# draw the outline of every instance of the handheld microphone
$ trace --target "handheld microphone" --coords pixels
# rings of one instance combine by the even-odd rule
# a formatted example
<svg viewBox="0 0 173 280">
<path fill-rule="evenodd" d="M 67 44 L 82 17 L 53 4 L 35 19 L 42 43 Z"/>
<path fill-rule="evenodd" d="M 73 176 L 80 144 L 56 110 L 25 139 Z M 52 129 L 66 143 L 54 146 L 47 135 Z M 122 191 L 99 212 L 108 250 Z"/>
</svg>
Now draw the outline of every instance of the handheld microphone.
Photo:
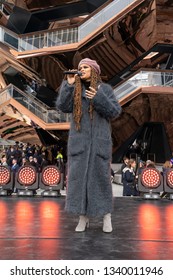
<svg viewBox="0 0 173 280">
<path fill-rule="evenodd" d="M 71 70 L 67 71 L 64 71 L 63 73 L 68 75 L 69 74 L 75 75 L 76 74 L 80 76 L 82 76 L 82 73 L 81 72 L 76 70 L 77 71 L 73 70 L 75 71 L 69 71 Z"/>
</svg>

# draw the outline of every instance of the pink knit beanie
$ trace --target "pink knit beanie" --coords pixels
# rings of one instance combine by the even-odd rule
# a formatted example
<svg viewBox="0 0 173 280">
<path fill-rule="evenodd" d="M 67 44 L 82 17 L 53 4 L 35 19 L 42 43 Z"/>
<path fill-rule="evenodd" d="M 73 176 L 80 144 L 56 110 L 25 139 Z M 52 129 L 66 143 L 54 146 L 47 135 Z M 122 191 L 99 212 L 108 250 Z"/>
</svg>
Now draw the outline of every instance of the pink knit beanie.
<svg viewBox="0 0 173 280">
<path fill-rule="evenodd" d="M 91 60 L 90 58 L 84 58 L 86 59 L 82 59 L 79 63 L 78 68 L 79 68 L 81 64 L 86 64 L 93 68 L 94 68 L 98 75 L 99 73 L 99 76 L 101 72 L 100 67 L 95 60 Z"/>
</svg>

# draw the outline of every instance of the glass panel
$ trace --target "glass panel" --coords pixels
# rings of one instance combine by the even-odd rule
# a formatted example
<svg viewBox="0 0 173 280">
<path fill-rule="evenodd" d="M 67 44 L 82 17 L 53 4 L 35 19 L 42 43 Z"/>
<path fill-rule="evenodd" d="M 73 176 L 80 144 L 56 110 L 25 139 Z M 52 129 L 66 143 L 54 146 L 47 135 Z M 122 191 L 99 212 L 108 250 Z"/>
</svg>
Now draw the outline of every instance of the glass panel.
<svg viewBox="0 0 173 280">
<path fill-rule="evenodd" d="M 133 91 L 138 88 L 142 86 L 167 86 L 172 87 L 173 85 L 173 72 L 162 72 L 146 71 L 142 71 L 136 74 L 132 77 L 127 80 L 122 84 L 114 89 L 117 99 L 120 99 Z"/>
<path fill-rule="evenodd" d="M 2 31 L 1 32 L 1 41 L 6 43 L 13 47 L 19 51 L 26 51 L 47 47 L 57 46 L 79 42 L 82 39 L 101 26 L 113 17 L 114 17 L 127 6 L 132 3 L 137 1 L 135 0 L 115 0 L 112 2 L 91 18 L 79 27 L 63 29 L 50 32 L 41 32 L 34 35 L 28 36 L 24 34 L 19 36 L 3 27 L 0 27 Z"/>
<path fill-rule="evenodd" d="M 18 50 L 18 40 L 17 36 L 13 35 L 8 32 L 4 32 L 3 42 L 6 43 L 11 46 L 15 49 Z"/>
<path fill-rule="evenodd" d="M 78 41 L 78 28 L 69 28 L 67 29 L 59 30 L 47 33 L 46 32 L 34 35 L 32 37 L 26 36 L 22 36 L 22 38 L 20 40 L 20 50 L 27 50 L 43 48 L 47 47 L 51 47 L 55 46 L 68 44 L 75 43 Z"/>
<path fill-rule="evenodd" d="M 12 86 L 14 85 L 9 85 L 5 90 L 1 91 L 0 96 L 0 104 L 2 104 L 7 101 L 12 97 L 30 111 L 45 122 L 48 123 L 67 122 L 69 121 L 69 115 L 61 112 L 55 109 L 52 109 L 31 94 L 27 94 L 16 87 Z"/>
<path fill-rule="evenodd" d="M 101 26 L 113 17 L 117 16 L 116 15 L 130 4 L 134 2 L 136 2 L 136 0 L 115 0 L 112 2 L 95 15 L 79 27 L 79 33 L 78 31 L 79 37 L 79 41 Z"/>
</svg>

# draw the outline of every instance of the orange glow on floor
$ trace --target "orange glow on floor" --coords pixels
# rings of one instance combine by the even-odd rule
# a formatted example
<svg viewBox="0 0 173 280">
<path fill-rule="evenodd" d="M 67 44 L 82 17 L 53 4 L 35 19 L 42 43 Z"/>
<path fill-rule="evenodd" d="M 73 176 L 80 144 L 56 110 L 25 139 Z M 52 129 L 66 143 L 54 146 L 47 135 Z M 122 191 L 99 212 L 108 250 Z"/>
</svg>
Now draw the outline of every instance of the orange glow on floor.
<svg viewBox="0 0 173 280">
<path fill-rule="evenodd" d="M 165 240 L 172 240 L 173 236 L 173 205 L 171 204 L 169 204 L 165 209 L 164 217 L 165 225 L 165 229 L 166 231 L 164 236 L 165 238 Z"/>
<path fill-rule="evenodd" d="M 158 241 L 162 238 L 161 233 L 161 229 L 162 223 L 159 210 L 156 205 L 148 204 L 142 204 L 139 208 L 138 214 L 139 232 L 139 239 L 143 241 L 144 241 L 144 249 L 142 254 L 142 258 L 144 259 L 151 258 L 149 257 L 152 251 L 152 257 L 153 259 L 157 259 L 158 255 L 158 250 L 159 242 L 156 241 Z"/>
<path fill-rule="evenodd" d="M 29 254 L 33 255 L 30 257 L 33 258 L 35 252 L 42 252 L 44 249 L 47 253 L 47 257 L 53 259 L 55 255 L 57 259 L 58 251 L 58 243 L 57 241 L 59 233 L 59 221 L 60 209 L 58 204 L 53 201 L 47 201 L 41 201 L 37 212 L 34 212 L 31 201 L 18 201 L 15 207 L 14 220 L 15 218 L 15 236 L 16 238 L 15 243 L 18 248 L 18 252 L 21 256 L 23 255 L 27 255 L 27 249 L 29 253 L 29 251 L 28 243 L 28 239 L 31 239 L 31 243 L 36 238 L 42 239 L 35 245 L 34 251 Z"/>
<path fill-rule="evenodd" d="M 40 228 L 40 235 L 45 237 L 57 237 L 60 228 L 60 210 L 59 206 L 56 202 L 52 201 L 42 201 L 40 204 L 39 210 Z"/>
<path fill-rule="evenodd" d="M 43 243 L 39 241 L 38 246 L 40 251 L 45 250 L 48 259 L 57 259 L 58 255 L 60 254 L 59 249 L 59 240 L 61 227 L 60 222 L 60 208 L 58 204 L 56 202 L 52 201 L 43 201 L 40 203 L 39 212 L 39 218 L 40 222 L 39 229 L 40 237 L 41 237 L 45 238 Z"/>
<path fill-rule="evenodd" d="M 4 233 L 3 234 L 3 229 L 6 225 L 6 221 L 7 217 L 8 208 L 5 202 L 1 201 L 0 202 L 0 227 L 1 231 L 0 236 L 2 232 L 3 235 Z"/>
<path fill-rule="evenodd" d="M 34 227 L 31 225 L 33 225 L 34 213 L 33 211 L 32 204 L 30 201 L 18 201 L 15 206 L 14 218 L 15 220 L 16 228 L 15 226 L 16 232 L 16 236 L 19 237 L 30 236 L 34 235 Z"/>
<path fill-rule="evenodd" d="M 156 240 L 160 239 L 160 231 L 159 231 L 161 224 L 161 220 L 160 213 L 158 209 L 155 205 L 148 204 L 144 204 L 139 207 L 138 218 L 138 222 L 140 226 L 140 238 L 146 240 Z"/>
</svg>

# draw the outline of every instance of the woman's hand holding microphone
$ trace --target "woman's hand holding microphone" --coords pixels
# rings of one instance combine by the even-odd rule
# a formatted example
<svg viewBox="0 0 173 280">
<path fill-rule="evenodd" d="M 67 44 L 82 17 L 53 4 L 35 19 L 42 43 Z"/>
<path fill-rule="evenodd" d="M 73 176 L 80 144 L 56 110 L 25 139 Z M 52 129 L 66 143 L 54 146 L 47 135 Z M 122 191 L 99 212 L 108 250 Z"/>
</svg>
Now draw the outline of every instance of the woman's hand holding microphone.
<svg viewBox="0 0 173 280">
<path fill-rule="evenodd" d="M 82 76 L 82 73 L 80 71 L 74 69 L 66 71 L 63 73 L 67 75 L 67 81 L 69 85 L 73 85 L 75 82 L 75 78 L 78 74 L 78 76 Z M 97 92 L 97 90 L 92 87 L 89 87 L 89 90 L 86 90 L 86 97 L 89 99 L 93 99 Z"/>
<path fill-rule="evenodd" d="M 82 74 L 80 71 L 74 69 L 67 71 L 66 71 L 63 73 L 67 75 L 67 80 L 68 84 L 72 85 L 73 84 L 75 83 L 75 78 L 77 75 L 81 76 Z"/>
</svg>

